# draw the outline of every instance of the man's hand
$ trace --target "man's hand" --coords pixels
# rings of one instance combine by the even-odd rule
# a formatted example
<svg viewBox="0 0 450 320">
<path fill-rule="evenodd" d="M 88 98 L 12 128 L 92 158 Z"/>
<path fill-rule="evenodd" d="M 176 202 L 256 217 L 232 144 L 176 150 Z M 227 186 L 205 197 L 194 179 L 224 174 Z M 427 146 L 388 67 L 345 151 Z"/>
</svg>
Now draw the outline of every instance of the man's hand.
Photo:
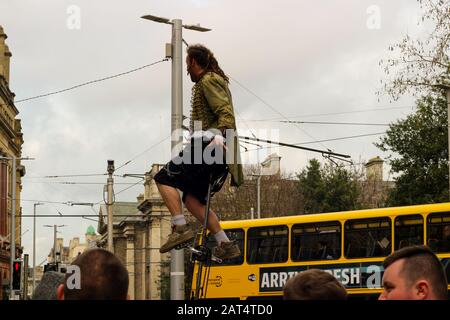
<svg viewBox="0 0 450 320">
<path fill-rule="evenodd" d="M 223 136 L 219 135 L 215 135 L 208 146 L 215 145 L 222 146 L 227 152 L 227 146 L 225 144 L 225 140 Z"/>
</svg>

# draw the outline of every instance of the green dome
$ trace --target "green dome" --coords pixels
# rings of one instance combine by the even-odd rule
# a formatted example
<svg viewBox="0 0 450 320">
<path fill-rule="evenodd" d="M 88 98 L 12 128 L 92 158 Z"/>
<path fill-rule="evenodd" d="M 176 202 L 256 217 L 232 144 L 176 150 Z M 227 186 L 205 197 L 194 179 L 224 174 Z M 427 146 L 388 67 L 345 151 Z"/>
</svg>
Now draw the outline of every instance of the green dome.
<svg viewBox="0 0 450 320">
<path fill-rule="evenodd" d="M 86 234 L 89 235 L 94 235 L 96 234 L 95 229 L 91 224 L 87 229 Z"/>
</svg>

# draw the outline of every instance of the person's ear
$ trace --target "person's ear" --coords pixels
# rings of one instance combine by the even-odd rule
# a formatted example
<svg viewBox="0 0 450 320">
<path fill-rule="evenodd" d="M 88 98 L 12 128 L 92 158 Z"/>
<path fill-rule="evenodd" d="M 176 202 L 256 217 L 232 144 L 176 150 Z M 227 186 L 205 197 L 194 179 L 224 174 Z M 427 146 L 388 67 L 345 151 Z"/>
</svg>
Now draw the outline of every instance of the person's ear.
<svg viewBox="0 0 450 320">
<path fill-rule="evenodd" d="M 64 284 L 60 284 L 57 289 L 57 299 L 60 300 L 64 300 Z"/>
<path fill-rule="evenodd" d="M 415 295 L 418 300 L 424 300 L 429 299 L 430 295 L 430 286 L 428 281 L 424 280 L 419 280 L 415 285 Z"/>
</svg>

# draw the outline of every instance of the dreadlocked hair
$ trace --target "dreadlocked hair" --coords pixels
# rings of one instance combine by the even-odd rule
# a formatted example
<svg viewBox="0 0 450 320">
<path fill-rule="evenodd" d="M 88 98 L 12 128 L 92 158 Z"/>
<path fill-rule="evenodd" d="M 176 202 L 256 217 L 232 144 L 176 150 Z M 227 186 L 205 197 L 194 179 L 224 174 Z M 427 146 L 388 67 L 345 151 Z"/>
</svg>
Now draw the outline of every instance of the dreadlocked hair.
<svg viewBox="0 0 450 320">
<path fill-rule="evenodd" d="M 195 59 L 199 66 L 203 68 L 207 72 L 213 72 L 219 75 L 228 83 L 229 79 L 228 77 L 220 67 L 216 59 L 213 54 L 209 49 L 202 45 L 197 44 L 195 45 L 190 45 L 187 49 L 187 54 L 190 59 Z"/>
</svg>

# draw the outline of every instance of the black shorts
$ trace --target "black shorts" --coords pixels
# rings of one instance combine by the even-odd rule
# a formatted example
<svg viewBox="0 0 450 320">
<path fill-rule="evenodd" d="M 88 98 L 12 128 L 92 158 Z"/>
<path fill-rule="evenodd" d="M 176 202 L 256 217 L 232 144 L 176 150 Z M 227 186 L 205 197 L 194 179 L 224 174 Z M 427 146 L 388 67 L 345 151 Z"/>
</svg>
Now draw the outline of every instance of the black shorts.
<svg viewBox="0 0 450 320">
<path fill-rule="evenodd" d="M 226 164 L 223 151 L 218 147 L 209 146 L 210 140 L 204 140 L 201 138 L 192 139 L 178 155 L 169 162 L 155 175 L 154 179 L 157 183 L 170 186 L 178 189 L 183 192 L 182 201 L 185 202 L 187 194 L 192 194 L 201 204 L 206 204 L 209 182 L 212 181 L 211 196 L 212 196 L 221 189 L 228 175 L 228 168 Z M 206 159 L 202 156 L 205 152 L 218 160 L 211 163 L 211 159 Z"/>
</svg>

